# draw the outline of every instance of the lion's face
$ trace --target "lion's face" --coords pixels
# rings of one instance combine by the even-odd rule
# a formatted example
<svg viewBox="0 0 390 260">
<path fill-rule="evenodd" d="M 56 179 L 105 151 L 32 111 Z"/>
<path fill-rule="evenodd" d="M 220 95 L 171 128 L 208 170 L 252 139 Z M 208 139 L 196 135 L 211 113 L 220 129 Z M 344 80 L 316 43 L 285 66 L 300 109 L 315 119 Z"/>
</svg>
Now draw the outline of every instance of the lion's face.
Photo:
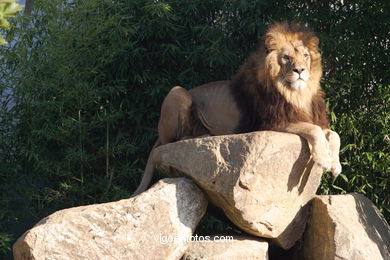
<svg viewBox="0 0 390 260">
<path fill-rule="evenodd" d="M 280 23 L 272 26 L 265 35 L 264 44 L 264 48 L 259 52 L 265 52 L 265 56 L 259 55 L 259 62 L 264 64 L 259 66 L 260 70 L 259 79 L 263 79 L 263 84 L 274 87 L 288 99 L 299 94 L 296 98 L 302 99 L 303 92 L 308 93 L 307 98 L 318 89 L 320 79 L 322 74 L 321 61 L 321 56 L 318 48 L 319 40 L 314 34 L 303 26 L 297 25 L 290 25 L 286 23 Z"/>
<path fill-rule="evenodd" d="M 280 67 L 279 75 L 278 76 L 285 86 L 289 87 L 294 90 L 302 90 L 307 87 L 307 82 L 310 77 L 310 69 L 311 57 L 309 49 L 305 46 L 299 41 L 294 42 L 290 42 L 281 48 L 280 52 L 277 56 L 277 62 Z"/>
</svg>

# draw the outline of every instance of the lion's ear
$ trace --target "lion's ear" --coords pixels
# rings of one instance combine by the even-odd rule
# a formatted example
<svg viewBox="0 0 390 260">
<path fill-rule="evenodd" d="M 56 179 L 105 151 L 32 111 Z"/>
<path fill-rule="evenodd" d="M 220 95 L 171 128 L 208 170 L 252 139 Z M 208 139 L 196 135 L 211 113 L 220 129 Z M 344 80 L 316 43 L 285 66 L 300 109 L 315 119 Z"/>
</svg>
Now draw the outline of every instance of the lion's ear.
<svg viewBox="0 0 390 260">
<path fill-rule="evenodd" d="M 316 51 L 318 51 L 319 41 L 318 37 L 314 36 L 313 35 L 310 39 L 309 37 L 308 44 L 309 49 Z"/>
</svg>

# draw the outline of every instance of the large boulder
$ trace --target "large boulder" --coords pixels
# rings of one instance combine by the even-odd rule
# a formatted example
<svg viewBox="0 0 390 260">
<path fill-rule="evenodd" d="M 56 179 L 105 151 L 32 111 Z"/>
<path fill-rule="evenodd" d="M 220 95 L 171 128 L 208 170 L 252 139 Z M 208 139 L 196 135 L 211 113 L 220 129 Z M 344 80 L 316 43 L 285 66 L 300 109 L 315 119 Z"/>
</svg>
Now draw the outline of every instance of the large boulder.
<svg viewBox="0 0 390 260">
<path fill-rule="evenodd" d="M 337 260 L 365 260 L 369 259 L 376 260 L 390 260 L 390 230 L 389 226 L 383 217 L 369 199 L 362 195 L 354 193 L 346 195 L 325 195 L 319 196 L 313 199 L 311 216 L 300 247 L 302 251 L 296 259 Z"/>
<path fill-rule="evenodd" d="M 215 235 L 217 236 L 201 236 L 190 243 L 189 247 L 183 256 L 181 260 L 197 260 L 201 259 L 210 260 L 243 259 L 248 260 L 268 260 L 268 243 L 265 241 L 251 237 L 243 236 Z"/>
<path fill-rule="evenodd" d="M 307 202 L 312 199 L 319 185 L 322 173 L 322 169 L 313 162 L 306 140 L 296 135 L 269 131 L 264 131 L 245 134 L 191 139 L 168 144 L 158 147 L 155 151 L 153 157 L 159 168 L 169 176 L 187 176 L 192 178 L 206 193 L 211 202 L 223 210 L 227 217 L 241 229 L 251 234 L 262 237 L 271 238 L 280 246 L 285 249 L 291 248 L 301 236 L 304 230 L 308 214 Z"/>
<path fill-rule="evenodd" d="M 105 259 L 179 259 L 186 250 L 194 229 L 205 212 L 207 204 L 205 197 L 198 187 L 190 180 L 183 178 L 163 179 L 146 192 L 133 198 L 108 203 L 71 208 L 59 211 L 42 220 L 34 227 L 17 240 L 13 248 L 14 260 L 43 259 L 60 260 Z"/>
</svg>

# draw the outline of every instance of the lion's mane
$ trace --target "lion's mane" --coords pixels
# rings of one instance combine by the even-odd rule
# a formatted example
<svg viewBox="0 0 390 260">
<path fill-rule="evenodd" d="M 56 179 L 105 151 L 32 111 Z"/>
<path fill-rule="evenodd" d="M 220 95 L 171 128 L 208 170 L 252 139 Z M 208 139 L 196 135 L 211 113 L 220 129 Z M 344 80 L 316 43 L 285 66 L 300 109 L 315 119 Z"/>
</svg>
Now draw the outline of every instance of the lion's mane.
<svg viewBox="0 0 390 260">
<path fill-rule="evenodd" d="M 288 123 L 303 122 L 312 123 L 318 125 L 322 128 L 328 128 L 327 110 L 324 100 L 324 94 L 320 86 L 320 80 L 322 75 L 321 56 L 318 47 L 318 39 L 310 29 L 303 25 L 299 24 L 278 23 L 270 27 L 262 41 L 257 51 L 251 55 L 248 59 L 240 68 L 230 83 L 231 89 L 241 113 L 241 120 L 237 132 L 247 132 L 261 130 L 274 130 L 283 129 Z M 301 91 L 292 90 L 283 84 L 283 80 L 278 79 L 277 61 L 271 57 L 278 54 L 282 45 L 288 41 L 293 41 L 300 40 L 310 51 L 311 61 L 310 72 L 311 76 L 307 83 L 307 87 Z"/>
</svg>

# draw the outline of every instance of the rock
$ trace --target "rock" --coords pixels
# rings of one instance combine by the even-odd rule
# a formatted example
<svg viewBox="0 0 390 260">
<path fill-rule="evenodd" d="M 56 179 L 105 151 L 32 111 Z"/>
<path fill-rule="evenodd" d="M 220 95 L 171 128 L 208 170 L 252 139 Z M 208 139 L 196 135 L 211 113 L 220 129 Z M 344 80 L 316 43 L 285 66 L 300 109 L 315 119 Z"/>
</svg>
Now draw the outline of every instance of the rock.
<svg viewBox="0 0 390 260">
<path fill-rule="evenodd" d="M 208 236 L 202 237 L 202 240 L 192 241 L 182 258 L 182 260 L 196 260 L 200 259 L 209 260 L 244 259 L 249 260 L 268 260 L 268 243 L 263 240 L 253 238 L 244 236 L 236 236 L 221 235 L 217 236 Z"/>
<path fill-rule="evenodd" d="M 319 196 L 313 199 L 311 216 L 301 244 L 301 255 L 296 259 L 337 260 L 390 260 L 390 228 L 383 217 L 369 199 L 360 194 L 354 193 L 355 194 L 339 195 Z"/>
<path fill-rule="evenodd" d="M 207 204 L 205 197 L 198 187 L 190 180 L 183 178 L 163 179 L 146 192 L 133 198 L 107 203 L 72 208 L 59 211 L 42 220 L 34 227 L 17 240 L 13 248 L 14 260 L 43 259 L 57 260 L 103 259 L 180 259 L 187 247 L 194 229 L 205 212 Z"/>
<path fill-rule="evenodd" d="M 241 229 L 251 234 L 262 237 L 271 238 L 280 246 L 285 249 L 291 248 L 301 236 L 304 230 L 308 214 L 307 202 L 313 198 L 321 180 L 322 170 L 310 158 L 310 151 L 306 141 L 297 135 L 267 131 L 236 135 L 207 137 L 207 138 L 190 139 L 160 146 L 155 150 L 154 157 L 157 167 L 170 176 L 189 176 L 206 192 L 209 199 L 214 205 L 221 208 L 229 219 Z"/>
</svg>

